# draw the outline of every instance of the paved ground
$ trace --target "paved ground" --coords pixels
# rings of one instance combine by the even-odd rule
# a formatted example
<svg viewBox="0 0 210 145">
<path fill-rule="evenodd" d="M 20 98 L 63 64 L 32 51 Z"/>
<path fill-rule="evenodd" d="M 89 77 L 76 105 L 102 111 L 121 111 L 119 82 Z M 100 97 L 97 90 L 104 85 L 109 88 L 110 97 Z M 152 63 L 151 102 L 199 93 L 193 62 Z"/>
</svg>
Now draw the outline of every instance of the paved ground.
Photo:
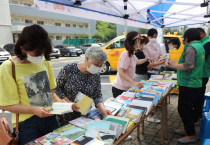
<svg viewBox="0 0 210 145">
<path fill-rule="evenodd" d="M 145 121 L 145 134 L 140 136 L 139 140 L 136 136 L 136 129 L 132 134 L 132 140 L 123 142 L 122 145 L 159 145 L 160 143 L 160 124 L 150 123 L 149 123 Z M 176 140 L 181 137 L 183 137 L 173 133 L 173 130 L 183 126 L 180 119 L 177 109 L 178 96 L 177 95 L 173 95 L 172 97 L 171 95 L 171 102 L 168 106 L 168 140 L 164 140 L 164 144 L 169 145 L 179 145 Z M 83 61 L 84 59 L 84 55 L 83 55 L 79 57 L 73 57 L 67 58 L 69 57 L 64 57 L 57 59 L 52 59 L 51 63 L 52 61 L 53 70 L 55 78 L 56 78 L 61 69 L 67 64 L 71 62 L 79 61 Z M 101 79 L 102 93 L 104 100 L 105 100 L 110 97 L 112 97 L 111 84 L 109 80 L 109 76 L 111 75 L 115 75 L 117 73 L 113 72 L 111 74 L 107 75 L 101 75 Z M 160 118 L 160 111 L 156 111 L 154 116 Z M 210 81 L 207 85 L 207 92 L 210 91 Z M 5 114 L 8 116 L 9 121 L 11 120 L 11 116 L 10 112 Z M 199 126 L 197 126 L 196 129 L 197 135 L 199 132 Z M 194 143 L 196 144 L 191 144 L 193 145 L 197 145 L 200 143 Z M 1 115 L 1 110 L 0 113 Z"/>
<path fill-rule="evenodd" d="M 174 129 L 184 128 L 183 127 L 183 125 L 177 110 L 178 95 L 172 95 L 170 104 L 168 104 L 168 140 L 164 140 L 164 145 L 182 145 L 177 142 L 177 139 L 183 137 L 179 135 L 173 133 Z M 124 141 L 121 145 L 159 145 L 160 143 L 160 132 L 161 124 L 151 123 L 145 121 L 145 128 L 144 135 L 141 134 L 140 138 L 137 138 L 136 135 L 136 130 L 137 132 L 136 128 L 131 135 L 132 136 L 132 140 L 128 141 Z M 161 117 L 160 111 L 156 111 L 154 116 L 160 119 Z M 200 124 L 196 126 L 196 135 L 198 135 L 199 134 Z M 191 145 L 200 145 L 200 142 L 196 142 L 198 143 L 188 144 Z"/>
</svg>

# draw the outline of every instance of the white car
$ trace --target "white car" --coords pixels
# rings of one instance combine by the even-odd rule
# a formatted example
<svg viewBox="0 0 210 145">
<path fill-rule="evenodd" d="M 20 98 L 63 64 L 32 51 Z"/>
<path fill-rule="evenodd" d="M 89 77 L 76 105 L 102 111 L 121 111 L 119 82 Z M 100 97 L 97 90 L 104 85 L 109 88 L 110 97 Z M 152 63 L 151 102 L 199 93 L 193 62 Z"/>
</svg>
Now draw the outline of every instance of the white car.
<svg viewBox="0 0 210 145">
<path fill-rule="evenodd" d="M 60 50 L 56 48 L 53 48 L 52 52 L 50 56 L 52 57 L 59 58 L 60 56 Z"/>
<path fill-rule="evenodd" d="M 11 58 L 10 52 L 9 54 L 7 51 L 0 47 L 0 63 L 5 62 L 3 61 L 7 60 Z"/>
</svg>

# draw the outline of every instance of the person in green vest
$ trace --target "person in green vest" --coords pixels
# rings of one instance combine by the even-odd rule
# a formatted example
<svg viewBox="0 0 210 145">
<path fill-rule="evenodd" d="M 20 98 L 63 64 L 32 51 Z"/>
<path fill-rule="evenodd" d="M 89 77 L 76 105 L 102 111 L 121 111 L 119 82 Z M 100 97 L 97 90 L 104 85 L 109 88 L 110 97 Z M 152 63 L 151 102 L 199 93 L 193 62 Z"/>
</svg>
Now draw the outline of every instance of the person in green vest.
<svg viewBox="0 0 210 145">
<path fill-rule="evenodd" d="M 193 120 L 195 120 L 195 124 L 198 124 L 199 123 L 199 119 L 203 118 L 202 117 L 202 110 L 204 101 L 204 97 L 206 89 L 206 84 L 208 83 L 210 75 L 210 40 L 208 35 L 207 37 L 205 30 L 201 28 L 197 28 L 197 29 L 200 33 L 201 40 L 201 44 L 203 45 L 205 52 L 205 63 L 203 72 L 202 81 L 202 87 L 201 94 L 197 101 L 196 101 L 198 106 L 198 110 L 195 110 L 195 114 L 194 115 L 195 119 Z"/>
<path fill-rule="evenodd" d="M 176 61 L 170 60 L 168 61 L 169 67 L 172 67 L 177 69 L 177 78 L 179 89 L 178 108 L 178 112 L 181 118 L 184 125 L 184 129 L 181 129 L 175 130 L 175 133 L 182 135 L 184 135 L 185 136 L 179 139 L 178 140 L 179 143 L 189 143 L 196 142 L 194 123 L 194 113 L 195 105 L 196 101 L 200 94 L 202 85 L 202 78 L 205 59 L 205 52 L 200 40 L 201 39 L 199 31 L 195 28 L 191 28 L 186 31 L 185 32 L 183 37 L 184 37 L 185 46 L 182 54 L 179 60 L 178 64 L 174 62 Z"/>
</svg>

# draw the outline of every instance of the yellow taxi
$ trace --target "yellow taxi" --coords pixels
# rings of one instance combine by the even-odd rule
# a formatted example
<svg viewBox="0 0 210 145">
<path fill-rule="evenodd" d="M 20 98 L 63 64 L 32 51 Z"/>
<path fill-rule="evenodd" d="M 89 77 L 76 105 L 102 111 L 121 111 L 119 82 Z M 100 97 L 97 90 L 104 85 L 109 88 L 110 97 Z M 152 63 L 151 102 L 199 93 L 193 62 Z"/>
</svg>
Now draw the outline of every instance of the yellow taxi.
<svg viewBox="0 0 210 145">
<path fill-rule="evenodd" d="M 103 65 L 101 70 L 101 74 L 105 74 L 111 71 L 116 70 L 117 70 L 117 66 L 119 58 L 122 52 L 125 50 L 124 45 L 125 36 L 124 34 L 122 35 L 117 37 L 106 43 L 102 49 L 106 52 L 108 57 L 107 62 Z M 169 55 L 170 59 L 176 60 L 178 61 L 184 48 L 183 39 L 182 41 L 182 36 L 176 34 L 178 33 L 176 31 L 172 36 L 169 32 L 168 34 L 163 36 L 164 38 L 164 43 L 166 43 L 172 39 L 177 39 L 179 40 L 179 44 L 177 49 L 176 47 L 174 50 L 169 50 Z"/>
</svg>

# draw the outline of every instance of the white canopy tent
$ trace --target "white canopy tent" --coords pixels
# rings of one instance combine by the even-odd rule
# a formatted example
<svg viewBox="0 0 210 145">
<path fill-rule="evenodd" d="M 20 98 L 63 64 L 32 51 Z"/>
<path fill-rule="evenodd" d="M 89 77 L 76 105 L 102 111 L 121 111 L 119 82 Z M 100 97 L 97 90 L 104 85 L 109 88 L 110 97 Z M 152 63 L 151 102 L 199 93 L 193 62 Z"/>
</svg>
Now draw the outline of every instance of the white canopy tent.
<svg viewBox="0 0 210 145">
<path fill-rule="evenodd" d="M 38 9 L 43 10 L 61 13 L 64 13 L 68 15 L 85 18 L 104 21 L 119 24 L 125 24 L 125 33 L 127 30 L 127 26 L 146 28 L 156 27 L 163 28 L 176 27 L 185 25 L 189 25 L 206 23 L 210 22 L 208 17 L 204 19 L 204 15 L 209 15 L 210 11 L 210 0 L 193 0 L 195 1 L 189 0 L 39 0 L 34 0 L 35 4 Z M 57 8 L 62 4 L 62 10 Z M 201 4 L 204 5 L 206 4 L 206 7 L 201 7 Z"/>
</svg>

